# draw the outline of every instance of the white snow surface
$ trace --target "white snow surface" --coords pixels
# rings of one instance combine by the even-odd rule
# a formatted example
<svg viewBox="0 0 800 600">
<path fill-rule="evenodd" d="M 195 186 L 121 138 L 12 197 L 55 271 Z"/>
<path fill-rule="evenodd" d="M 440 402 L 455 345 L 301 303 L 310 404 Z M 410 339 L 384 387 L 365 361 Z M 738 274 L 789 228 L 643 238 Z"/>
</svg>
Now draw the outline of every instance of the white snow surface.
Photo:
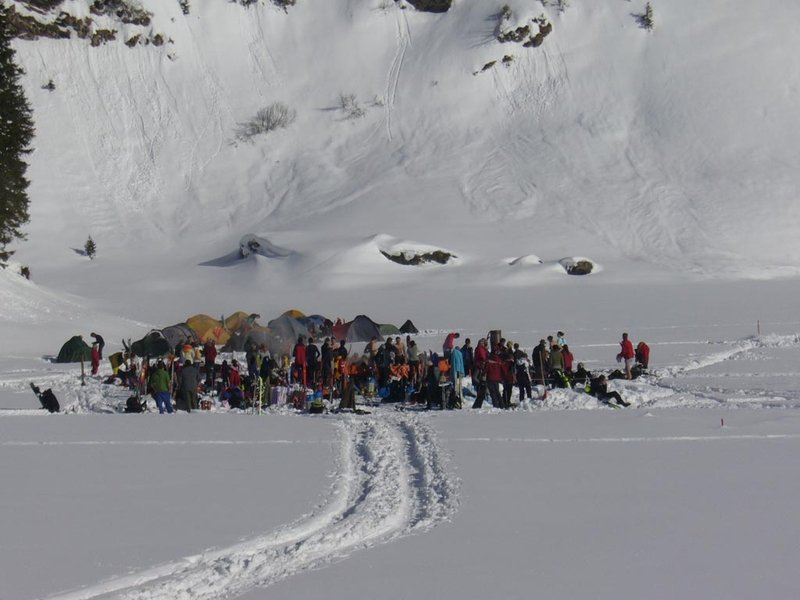
<svg viewBox="0 0 800 600">
<path fill-rule="evenodd" d="M 192 0 L 186 16 L 177 1 L 137 0 L 154 18 L 144 33 L 164 35 L 165 46 L 123 44 L 142 28 L 121 26 L 117 40 L 93 49 L 85 39 L 14 42 L 37 127 L 30 167 L 31 222 L 10 267 L 0 273 L 0 479 L 0 599 L 345 598 L 660 598 L 793 599 L 799 596 L 796 456 L 800 450 L 799 188 L 800 90 L 796 1 L 654 1 L 655 29 L 647 33 L 635 21 L 645 2 L 572 0 L 564 12 L 527 0 L 509 0 L 515 25 L 545 13 L 554 30 L 536 50 L 495 41 L 499 3 L 460 0 L 444 15 L 423 14 L 388 0 L 300 0 L 285 12 L 268 1 L 245 7 L 219 0 Z M 529 350 L 539 339 L 563 329 L 576 359 L 592 370 L 612 370 L 622 330 L 652 346 L 651 376 L 632 382 L 612 382 L 633 407 L 614 411 L 578 391 L 557 390 L 507 413 L 493 409 L 421 412 L 376 408 L 370 415 L 314 416 L 274 409 L 261 417 L 223 409 L 170 416 L 118 414 L 127 393 L 90 377 L 82 387 L 78 367 L 48 360 L 71 335 L 101 332 L 109 355 L 128 339 L 199 314 L 259 313 L 265 322 L 290 308 L 348 319 L 363 313 L 384 324 L 414 320 L 422 349 L 438 349 L 449 330 L 477 340 L 492 327 Z M 298 111 L 294 123 L 246 141 L 236 140 L 237 126 L 274 101 Z M 459 257 L 448 265 L 400 266 L 380 254 L 441 249 Z M 54 389 L 64 410 L 54 416 L 39 410 L 28 382 Z M 599 267 L 588 277 L 569 277 L 561 264 L 585 257 Z M 341 108 L 341 95 L 354 94 L 365 115 L 351 119 Z M 62 8 L 74 16 L 89 16 L 88 0 L 68 0 Z M 240 243 L 255 239 L 263 250 L 239 259 Z M 98 246 L 94 261 L 78 252 L 90 234 Z M 31 267 L 31 282 L 16 274 L 21 264 Z"/>
</svg>

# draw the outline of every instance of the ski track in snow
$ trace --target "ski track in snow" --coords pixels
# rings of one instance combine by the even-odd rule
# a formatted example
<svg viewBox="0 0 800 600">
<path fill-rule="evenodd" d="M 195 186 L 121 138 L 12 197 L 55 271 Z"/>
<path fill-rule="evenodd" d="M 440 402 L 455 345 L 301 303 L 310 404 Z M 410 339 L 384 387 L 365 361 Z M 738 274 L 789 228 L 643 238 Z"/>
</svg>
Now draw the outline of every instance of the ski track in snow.
<svg viewBox="0 0 800 600">
<path fill-rule="evenodd" d="M 183 599 L 199 600 L 238 596 L 257 586 L 268 586 L 289 576 L 343 559 L 358 550 L 375 546 L 414 533 L 423 532 L 452 517 L 458 506 L 458 485 L 448 472 L 446 460 L 431 426 L 415 414 L 382 414 L 370 417 L 347 417 L 337 421 L 342 430 L 337 470 L 328 498 L 309 515 L 267 534 L 225 548 L 209 551 L 50 598 L 54 600 L 87 600 L 114 598 L 122 600 Z"/>
<path fill-rule="evenodd" d="M 722 351 L 693 359 L 684 365 L 668 367 L 655 371 L 655 375 L 660 378 L 678 377 L 686 375 L 694 371 L 709 367 L 727 360 L 732 360 L 750 351 L 758 349 L 795 347 L 800 345 L 800 335 L 770 335 L 759 337 L 750 337 L 734 342 L 732 347 Z"/>
<path fill-rule="evenodd" d="M 687 395 L 697 399 L 716 402 L 722 405 L 741 406 L 745 405 L 778 406 L 796 406 L 800 400 L 797 393 L 783 392 L 776 395 L 775 391 L 762 389 L 756 390 L 740 390 L 734 391 L 708 387 L 700 390 L 681 387 L 678 382 L 681 378 L 692 377 L 725 378 L 727 374 L 704 375 L 695 372 L 727 361 L 731 361 L 757 350 L 783 348 L 794 348 L 800 345 L 800 336 L 795 335 L 771 335 L 747 338 L 733 342 L 731 346 L 722 351 L 691 359 L 687 364 L 667 367 L 653 371 L 655 385 L 678 396 Z M 771 373 L 770 377 L 776 377 L 777 373 Z M 663 380 L 676 380 L 675 382 Z M 754 375 L 748 374 L 748 378 Z M 732 375 L 738 377 L 744 375 Z"/>
<path fill-rule="evenodd" d="M 397 31 L 396 35 L 398 47 L 397 52 L 388 72 L 387 80 L 386 101 L 385 99 L 387 136 L 389 141 L 393 141 L 393 132 L 392 125 L 394 108 L 400 76 L 406 52 L 410 44 L 410 29 L 405 15 L 403 11 L 398 9 L 397 24 Z"/>
</svg>

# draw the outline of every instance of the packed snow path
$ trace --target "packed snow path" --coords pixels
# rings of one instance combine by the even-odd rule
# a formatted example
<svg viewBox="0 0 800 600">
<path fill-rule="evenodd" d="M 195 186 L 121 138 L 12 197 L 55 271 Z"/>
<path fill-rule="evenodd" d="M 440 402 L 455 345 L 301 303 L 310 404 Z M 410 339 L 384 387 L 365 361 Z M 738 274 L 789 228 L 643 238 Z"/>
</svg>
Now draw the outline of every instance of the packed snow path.
<svg viewBox="0 0 800 600">
<path fill-rule="evenodd" d="M 60 600 L 84 600 L 106 598 L 134 600 L 191 598 L 195 600 L 239 596 L 255 586 L 268 586 L 291 575 L 345 558 L 355 551 L 429 529 L 451 517 L 457 508 L 457 484 L 448 473 L 442 452 L 432 428 L 420 416 L 409 414 L 382 414 L 377 416 L 346 417 L 337 421 L 342 433 L 335 479 L 327 499 L 308 516 L 268 534 L 225 548 L 206 552 L 54 597 Z"/>
</svg>

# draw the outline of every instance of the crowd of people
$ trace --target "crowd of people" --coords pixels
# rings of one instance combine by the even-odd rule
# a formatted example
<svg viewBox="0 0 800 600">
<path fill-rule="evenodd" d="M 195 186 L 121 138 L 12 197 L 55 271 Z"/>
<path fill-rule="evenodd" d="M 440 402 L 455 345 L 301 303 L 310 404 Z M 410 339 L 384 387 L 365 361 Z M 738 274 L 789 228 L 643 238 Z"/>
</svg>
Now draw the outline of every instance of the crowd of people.
<svg viewBox="0 0 800 600">
<path fill-rule="evenodd" d="M 463 406 L 466 389 L 463 382 L 468 378 L 472 385 L 468 392 L 475 397 L 472 408 L 481 408 L 488 398 L 494 408 L 512 409 L 514 388 L 518 390 L 518 403 L 533 400 L 534 385 L 543 389 L 576 387 L 596 396 L 600 401 L 621 406 L 628 405 L 617 392 L 608 390 L 608 379 L 604 374 L 592 375 L 574 356 L 562 331 L 539 341 L 529 354 L 518 344 L 503 338 L 499 331 L 492 331 L 473 346 L 470 337 L 461 342 L 460 332 L 451 332 L 445 337 L 441 353 L 421 350 L 412 337 L 390 337 L 381 343 L 376 336 L 366 343 L 361 354 L 349 351 L 345 341 L 327 337 L 318 342 L 313 337 L 300 335 L 290 353 L 273 357 L 264 346 L 249 345 L 243 365 L 235 358 L 220 360 L 216 345 L 210 340 L 203 344 L 179 343 L 167 357 L 153 361 L 127 354 L 108 381 L 118 381 L 144 395 L 152 396 L 160 413 L 173 413 L 173 399 L 178 410 L 192 411 L 200 408 L 200 398 L 215 398 L 233 408 L 268 406 L 273 400 L 273 388 L 294 390 L 298 408 L 310 396 L 331 401 L 356 393 L 369 402 L 407 402 L 428 407 L 454 408 Z M 649 346 L 641 341 L 635 350 L 627 333 L 623 333 L 617 358 L 623 368 L 612 373 L 611 378 L 634 379 L 649 367 Z M 95 353 L 93 347 L 92 363 L 95 374 Z M 102 338 L 94 346 L 102 349 Z"/>
</svg>

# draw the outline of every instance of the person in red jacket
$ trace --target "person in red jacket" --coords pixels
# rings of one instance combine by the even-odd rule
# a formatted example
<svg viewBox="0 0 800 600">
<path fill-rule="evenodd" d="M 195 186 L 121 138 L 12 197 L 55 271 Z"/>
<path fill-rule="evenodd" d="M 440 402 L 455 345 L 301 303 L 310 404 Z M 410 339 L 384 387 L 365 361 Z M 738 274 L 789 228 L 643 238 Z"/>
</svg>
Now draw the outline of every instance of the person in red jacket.
<svg viewBox="0 0 800 600">
<path fill-rule="evenodd" d="M 649 363 L 649 356 L 650 350 L 648 345 L 644 341 L 640 341 L 636 349 L 636 362 L 638 362 L 644 370 L 648 369 Z"/>
<path fill-rule="evenodd" d="M 100 354 L 99 347 L 98 343 L 93 343 L 91 350 L 91 374 L 95 375 L 98 373 L 100 361 Z"/>
<path fill-rule="evenodd" d="M 482 338 L 478 342 L 473 354 L 473 364 L 472 379 L 476 392 L 476 399 L 471 408 L 477 409 L 482 407 L 488 389 L 486 379 L 486 364 L 488 357 L 488 353 L 486 344 L 486 340 Z"/>
<path fill-rule="evenodd" d="M 491 354 L 487 359 L 485 365 L 485 370 L 488 390 L 492 403 L 495 408 L 503 408 L 503 403 L 499 384 L 503 382 L 504 370 L 503 358 L 498 351 Z"/>
<path fill-rule="evenodd" d="M 479 340 L 474 352 L 473 359 L 473 368 L 476 372 L 480 371 L 480 372 L 484 371 L 486 361 L 488 358 L 487 342 L 483 338 Z"/>
<path fill-rule="evenodd" d="M 572 375 L 572 371 L 574 360 L 574 356 L 569 349 L 568 345 L 564 345 L 562 348 L 562 356 L 564 364 L 564 372 L 569 375 Z"/>
<path fill-rule="evenodd" d="M 293 354 L 296 372 L 296 379 L 305 386 L 306 384 L 306 379 L 307 357 L 306 348 L 304 340 L 304 336 L 300 335 L 297 343 L 294 348 Z"/>
<path fill-rule="evenodd" d="M 635 358 L 635 354 L 632 342 L 628 338 L 628 333 L 623 333 L 621 343 L 620 341 L 621 350 L 617 357 L 617 361 L 624 361 L 625 367 L 625 378 L 628 380 L 632 379 L 631 370 Z"/>
<path fill-rule="evenodd" d="M 229 387 L 241 387 L 241 377 L 239 369 L 239 365 L 238 360 L 234 359 L 231 364 L 230 370 L 228 374 L 228 383 Z"/>
<path fill-rule="evenodd" d="M 217 355 L 217 350 L 213 341 L 210 339 L 204 343 L 203 353 L 205 362 L 206 380 L 206 389 L 209 390 L 213 389 L 215 378 L 215 363 Z"/>
<path fill-rule="evenodd" d="M 443 354 L 444 358 L 449 360 L 451 352 L 455 346 L 455 342 L 460 336 L 459 332 L 452 332 L 447 335 L 443 344 Z"/>
</svg>

